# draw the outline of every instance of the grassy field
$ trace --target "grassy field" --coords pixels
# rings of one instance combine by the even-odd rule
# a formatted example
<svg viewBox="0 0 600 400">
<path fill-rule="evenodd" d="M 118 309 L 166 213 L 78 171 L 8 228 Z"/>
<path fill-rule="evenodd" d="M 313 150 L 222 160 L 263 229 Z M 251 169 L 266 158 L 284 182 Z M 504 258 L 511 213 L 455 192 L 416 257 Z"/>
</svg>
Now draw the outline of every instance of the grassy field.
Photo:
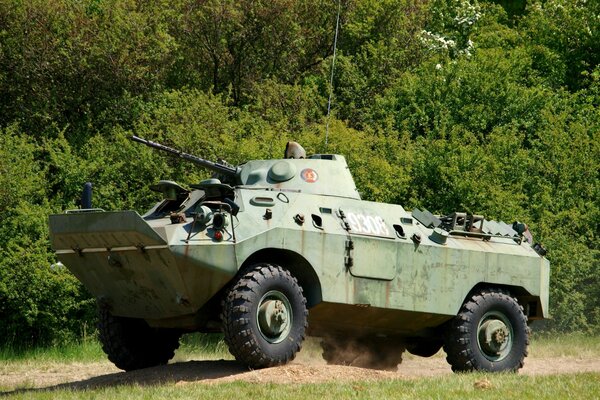
<svg viewBox="0 0 600 400">
<path fill-rule="evenodd" d="M 336 382 L 312 384 L 286 384 L 235 382 L 222 383 L 186 382 L 144 385 L 115 383 L 98 389 L 76 390 L 72 388 L 54 388 L 50 390 L 39 390 L 26 383 L 11 387 L 0 387 L 2 397 L 30 399 L 85 399 L 89 398 L 116 399 L 137 399 L 158 398 L 181 399 L 197 398 L 224 399 L 240 398 L 261 399 L 304 399 L 308 398 L 343 399 L 384 399 L 388 398 L 407 399 L 423 398 L 432 399 L 565 399 L 591 399 L 600 398 L 600 373 L 576 373 L 543 376 L 515 374 L 452 374 L 434 377 L 389 379 L 372 381 Z M 24 372 L 34 367 L 38 370 L 53 370 L 72 363 L 91 364 L 98 363 L 107 364 L 98 342 L 89 341 L 83 344 L 60 348 L 19 352 L 5 349 L 0 351 L 0 374 Z M 582 335 L 538 336 L 533 338 L 530 350 L 531 357 L 546 359 L 550 362 L 560 362 L 561 358 L 600 359 L 600 337 L 589 337 Z M 176 357 L 180 360 L 201 359 L 231 359 L 224 344 L 216 337 L 193 336 L 185 339 Z M 306 357 L 318 356 L 319 348 L 310 341 L 301 356 Z M 434 357 L 443 357 L 442 352 Z"/>
<path fill-rule="evenodd" d="M 202 398 L 218 400 L 223 399 L 305 399 L 309 398 L 336 399 L 503 399 L 537 400 L 546 399 L 596 399 L 600 397 L 600 375 L 587 373 L 581 374 L 536 377 L 531 377 L 516 375 L 486 375 L 474 374 L 452 375 L 442 378 L 426 378 L 414 380 L 394 380 L 367 382 L 285 385 L 238 382 L 210 385 L 199 383 L 183 385 L 133 386 L 124 385 L 96 390 L 73 391 L 69 390 L 24 392 L 11 395 L 10 398 L 35 399 L 143 399 L 154 398 L 183 399 Z"/>
<path fill-rule="evenodd" d="M 16 364 L 24 362 L 68 362 L 72 361 L 85 362 L 103 361 L 107 358 L 102 350 L 99 342 L 94 339 L 89 339 L 79 343 L 63 346 L 45 348 L 23 349 L 15 349 L 10 347 L 0 348 L 0 363 L 9 363 Z M 223 341 L 221 335 L 211 335 L 191 334 L 182 336 L 181 344 L 176 356 L 188 358 L 192 356 L 204 359 L 232 358 L 228 351 L 226 345 Z"/>
</svg>

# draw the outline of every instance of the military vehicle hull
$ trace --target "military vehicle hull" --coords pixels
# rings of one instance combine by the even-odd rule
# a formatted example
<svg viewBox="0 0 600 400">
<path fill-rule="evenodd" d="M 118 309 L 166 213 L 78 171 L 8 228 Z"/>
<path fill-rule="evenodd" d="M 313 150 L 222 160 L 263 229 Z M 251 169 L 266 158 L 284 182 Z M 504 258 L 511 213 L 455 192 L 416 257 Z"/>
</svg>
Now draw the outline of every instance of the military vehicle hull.
<svg viewBox="0 0 600 400">
<path fill-rule="evenodd" d="M 375 333 L 413 334 L 422 329 L 438 325 L 456 315 L 471 289 L 482 284 L 511 287 L 523 304 L 536 304 L 529 311 L 529 319 L 547 317 L 548 297 L 549 263 L 532 249 L 507 238 L 495 238 L 489 241 L 468 237 L 448 238 L 443 246 L 431 240 L 432 229 L 425 228 L 400 206 L 345 199 L 330 199 L 296 193 L 287 193 L 279 198 L 270 191 L 252 191 L 248 194 L 239 191 L 236 198 L 244 200 L 244 208 L 226 238 L 217 242 L 209 231 L 195 231 L 192 220 L 173 225 L 168 218 L 146 221 L 133 211 L 62 214 L 52 216 L 53 245 L 59 258 L 85 285 L 93 295 L 111 304 L 115 315 L 147 319 L 155 325 L 185 328 L 202 328 L 189 325 L 189 317 L 194 315 L 236 275 L 241 268 L 257 260 L 283 262 L 287 259 L 299 264 L 285 267 L 301 276 L 309 275 L 314 288 L 305 289 L 311 298 L 310 329 L 315 334 L 336 330 L 340 332 L 363 330 Z M 388 226 L 378 234 L 348 234 L 335 210 L 341 209 L 382 219 Z M 347 265 L 347 243 L 351 239 L 354 243 L 352 267 Z M 405 237 L 397 236 L 392 224 L 387 221 L 400 223 Z M 307 216 L 304 224 L 290 223 L 298 213 Z M 418 233 L 422 239 L 417 245 L 409 238 Z M 267 207 L 272 211 L 272 219 L 263 218 Z M 270 206 L 249 201 L 259 197 Z M 117 223 L 122 230 L 114 230 Z"/>
<path fill-rule="evenodd" d="M 402 206 L 361 201 L 341 156 L 328 156 L 320 159 L 253 161 L 237 172 L 238 181 L 230 187 L 212 179 L 189 193 L 169 182 L 159 187 L 179 190 L 180 198 L 172 195 L 143 216 L 134 211 L 79 210 L 50 217 L 51 242 L 59 260 L 80 279 L 101 305 L 101 320 L 112 326 L 140 320 L 161 340 L 163 332 L 223 331 L 235 357 L 255 368 L 288 362 L 293 357 L 306 333 L 327 338 L 324 350 L 337 346 L 341 337 L 360 340 L 364 349 L 384 353 L 388 351 L 372 343 L 395 343 L 398 354 L 404 346 L 418 355 L 429 355 L 444 345 L 454 370 L 516 370 L 523 364 L 528 332 L 524 322 L 548 317 L 549 263 L 527 241 L 506 226 L 481 219 L 479 228 L 455 223 L 443 230 L 439 220 L 423 217 L 424 213 L 407 212 Z M 163 358 L 141 362 L 133 356 L 126 362 L 113 360 L 114 329 L 103 326 L 101 332 L 109 358 L 126 370 L 168 361 Z M 460 321 L 480 303 L 487 304 L 473 329 L 478 337 L 456 339 L 447 329 L 457 324 L 456 331 L 464 331 Z M 476 341 L 484 357 L 479 360 L 462 360 L 454 343 Z M 253 333 L 249 343 L 237 340 L 248 332 Z M 334 185 L 340 182 L 353 187 L 345 192 Z M 247 354 L 245 348 L 254 346 L 261 355 Z M 393 358 L 386 367 L 395 367 L 399 359 Z M 351 364 L 360 357 L 340 361 Z M 330 184 L 315 185 L 320 180 Z M 169 357 L 174 349 L 166 348 Z"/>
</svg>

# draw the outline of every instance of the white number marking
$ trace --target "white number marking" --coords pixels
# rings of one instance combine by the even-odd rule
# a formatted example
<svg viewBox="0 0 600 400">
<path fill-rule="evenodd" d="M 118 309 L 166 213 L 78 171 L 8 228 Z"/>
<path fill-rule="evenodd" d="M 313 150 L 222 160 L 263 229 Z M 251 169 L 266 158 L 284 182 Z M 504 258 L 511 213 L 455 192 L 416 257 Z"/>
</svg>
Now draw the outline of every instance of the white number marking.
<svg viewBox="0 0 600 400">
<path fill-rule="evenodd" d="M 355 233 L 370 235 L 385 236 L 389 236 L 389 230 L 382 217 L 360 214 L 349 212 L 345 215 L 350 226 L 350 230 Z"/>
</svg>

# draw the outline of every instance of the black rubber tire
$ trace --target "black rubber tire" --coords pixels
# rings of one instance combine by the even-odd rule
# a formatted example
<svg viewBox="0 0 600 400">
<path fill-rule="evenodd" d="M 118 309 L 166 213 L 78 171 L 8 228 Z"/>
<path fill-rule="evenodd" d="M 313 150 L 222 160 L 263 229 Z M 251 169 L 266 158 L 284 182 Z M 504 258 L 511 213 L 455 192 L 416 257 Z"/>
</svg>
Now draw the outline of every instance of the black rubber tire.
<svg viewBox="0 0 600 400">
<path fill-rule="evenodd" d="M 277 265 L 267 264 L 257 264 L 252 267 L 239 278 L 229 290 L 223 302 L 223 309 L 221 317 L 225 342 L 236 359 L 251 368 L 255 369 L 281 365 L 293 360 L 296 354 L 301 348 L 307 326 L 308 313 L 303 292 L 296 279 L 286 270 Z M 281 299 L 287 313 L 287 321 L 292 320 L 280 334 L 276 334 L 269 338 L 269 333 L 263 331 L 259 323 L 259 307 L 261 302 L 271 295 L 275 296 L 277 300 Z"/>
<path fill-rule="evenodd" d="M 144 320 L 140 319 L 113 316 L 107 307 L 99 305 L 98 312 L 99 316 L 98 329 L 103 351 L 107 354 L 109 360 L 122 370 L 128 371 L 166 364 L 174 355 L 175 350 L 179 347 L 180 332 L 176 330 L 151 328 Z"/>
<path fill-rule="evenodd" d="M 452 319 L 446 328 L 444 344 L 444 350 L 447 355 L 446 359 L 454 372 L 479 371 L 499 372 L 504 371 L 516 371 L 522 367 L 529 343 L 529 329 L 527 325 L 527 319 L 523 312 L 523 308 L 518 304 L 517 300 L 504 291 L 498 290 L 482 290 L 474 294 L 465 302 L 457 316 Z M 480 326 L 488 320 L 501 320 L 508 331 L 506 342 L 506 347 L 502 350 L 502 354 L 493 352 L 485 347 L 484 341 L 480 340 Z"/>
<path fill-rule="evenodd" d="M 323 359 L 330 365 L 342 365 L 381 370 L 396 371 L 398 366 L 402 361 L 402 354 L 404 350 L 404 346 L 383 338 L 364 338 L 360 339 L 334 338 L 329 337 L 322 339 L 321 343 Z"/>
<path fill-rule="evenodd" d="M 407 341 L 406 346 L 406 350 L 411 354 L 422 357 L 431 357 L 439 352 L 443 345 L 443 340 L 425 340 L 427 339 L 417 340 L 416 339 Z"/>
</svg>

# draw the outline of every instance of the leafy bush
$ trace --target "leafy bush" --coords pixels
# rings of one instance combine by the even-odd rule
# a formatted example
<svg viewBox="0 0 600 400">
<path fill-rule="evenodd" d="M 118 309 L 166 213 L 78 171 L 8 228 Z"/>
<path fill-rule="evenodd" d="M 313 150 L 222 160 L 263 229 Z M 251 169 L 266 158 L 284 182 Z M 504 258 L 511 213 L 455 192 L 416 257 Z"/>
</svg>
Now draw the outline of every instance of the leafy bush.
<svg viewBox="0 0 600 400">
<path fill-rule="evenodd" d="M 84 327 L 90 325 L 90 314 L 93 307 L 80 283 L 60 265 L 51 266 L 54 257 L 49 248 L 48 239 L 47 219 L 51 209 L 45 197 L 45 186 L 42 167 L 36 160 L 41 149 L 25 135 L 20 133 L 15 125 L 0 132 L 0 169 L 3 173 L 0 177 L 2 192 L 0 208 L 0 244 L 0 334 L 3 344 L 17 345 L 52 344 L 74 339 L 82 334 Z"/>
</svg>

